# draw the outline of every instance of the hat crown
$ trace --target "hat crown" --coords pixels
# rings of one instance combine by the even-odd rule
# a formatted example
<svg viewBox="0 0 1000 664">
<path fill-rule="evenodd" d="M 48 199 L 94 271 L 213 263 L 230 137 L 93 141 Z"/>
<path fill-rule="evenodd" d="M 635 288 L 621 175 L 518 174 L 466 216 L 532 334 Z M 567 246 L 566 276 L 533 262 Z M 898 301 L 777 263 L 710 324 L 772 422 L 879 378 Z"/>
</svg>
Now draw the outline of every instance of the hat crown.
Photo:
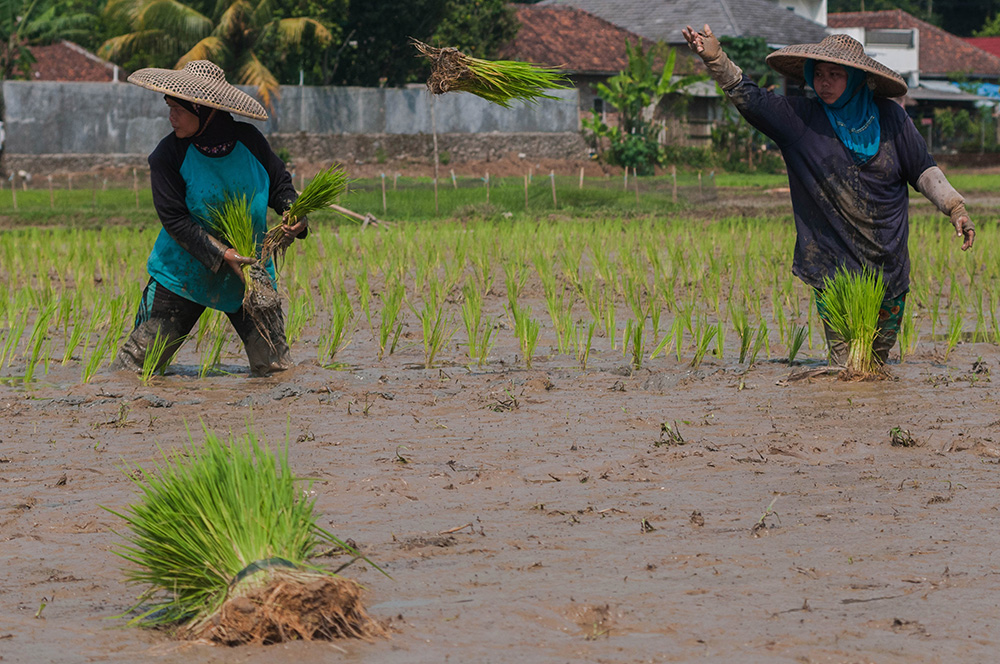
<svg viewBox="0 0 1000 664">
<path fill-rule="evenodd" d="M 206 60 L 196 60 L 187 63 L 182 70 L 189 74 L 215 82 L 225 82 L 225 77 L 224 72 L 218 65 Z"/>
<path fill-rule="evenodd" d="M 817 50 L 821 51 L 825 50 L 832 55 L 836 55 L 847 58 L 861 58 L 866 55 L 863 46 L 860 42 L 846 34 L 836 34 L 824 38 L 817 46 Z"/>
</svg>

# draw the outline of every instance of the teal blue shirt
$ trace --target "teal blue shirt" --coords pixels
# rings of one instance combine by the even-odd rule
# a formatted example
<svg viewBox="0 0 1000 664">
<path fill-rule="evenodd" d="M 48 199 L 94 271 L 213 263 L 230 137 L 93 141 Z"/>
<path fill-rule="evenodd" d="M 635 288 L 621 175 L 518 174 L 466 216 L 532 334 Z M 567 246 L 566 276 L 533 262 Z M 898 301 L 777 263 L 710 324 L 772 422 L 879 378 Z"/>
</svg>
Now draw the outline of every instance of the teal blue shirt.
<svg viewBox="0 0 1000 664">
<path fill-rule="evenodd" d="M 233 122 L 233 147 L 219 156 L 203 154 L 190 140 L 178 139 L 172 135 L 165 138 L 150 157 L 154 202 L 164 227 L 159 234 L 147 263 L 150 276 L 169 291 L 207 307 L 231 313 L 242 307 L 244 285 L 222 260 L 222 252 L 210 240 L 210 207 L 219 206 L 226 196 L 245 196 L 250 204 L 255 236 L 259 247 L 267 230 L 267 210 L 269 206 L 281 214 L 296 198 L 288 173 L 257 130 L 250 125 Z M 266 269 L 274 282 L 276 278 L 273 261 L 268 261 Z"/>
</svg>

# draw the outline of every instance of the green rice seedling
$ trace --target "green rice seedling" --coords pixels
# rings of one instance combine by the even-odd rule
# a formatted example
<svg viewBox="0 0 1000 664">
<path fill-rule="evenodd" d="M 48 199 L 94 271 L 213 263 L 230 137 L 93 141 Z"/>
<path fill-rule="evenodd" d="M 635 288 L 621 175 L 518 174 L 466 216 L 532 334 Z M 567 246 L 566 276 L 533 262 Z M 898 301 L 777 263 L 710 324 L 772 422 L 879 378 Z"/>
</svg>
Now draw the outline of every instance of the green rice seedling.
<svg viewBox="0 0 1000 664">
<path fill-rule="evenodd" d="M 522 290 L 528 279 L 528 273 L 517 263 L 512 261 L 503 264 L 506 291 L 509 310 L 513 313 L 516 308 L 518 299 Z"/>
<path fill-rule="evenodd" d="M 496 320 L 490 317 L 485 320 L 485 324 L 481 328 L 476 345 L 476 353 L 474 358 L 469 358 L 475 360 L 478 366 L 482 367 L 488 358 L 489 354 L 494 342 L 493 333 L 496 326 Z"/>
<path fill-rule="evenodd" d="M 584 335 L 582 323 L 574 327 L 574 335 L 577 359 L 580 364 L 582 370 L 586 371 L 592 346 L 593 336 L 598 323 L 595 319 L 586 325 L 586 332 Z"/>
<path fill-rule="evenodd" d="M 631 365 L 636 372 L 641 369 L 644 352 L 644 337 L 645 319 L 627 321 L 623 339 L 623 354 L 627 356 L 629 348 L 631 348 Z"/>
<path fill-rule="evenodd" d="M 936 335 L 936 329 L 939 318 L 940 299 L 936 292 L 932 292 L 930 295 L 930 304 L 929 308 L 931 321 L 931 336 L 933 339 Z"/>
<path fill-rule="evenodd" d="M 80 346 L 87 328 L 78 320 L 73 324 L 72 329 L 66 342 L 61 363 L 64 367 L 72 358 L 73 352 Z M 3 361 L 0 361 L 1 366 Z"/>
<path fill-rule="evenodd" d="M 604 321 L 603 320 L 605 336 L 610 340 L 612 350 L 617 350 L 617 340 L 616 309 L 613 297 L 609 300 L 607 298 L 607 291 L 605 291 Z"/>
<path fill-rule="evenodd" d="M 364 314 L 370 329 L 373 327 L 370 305 L 371 291 L 369 280 L 368 266 L 366 262 L 362 261 L 360 268 L 355 274 L 356 287 L 358 294 L 361 310 Z"/>
<path fill-rule="evenodd" d="M 718 332 L 718 325 L 709 325 L 703 317 L 698 317 L 694 332 L 694 337 L 695 353 L 690 365 L 693 369 L 699 367 L 707 353 L 712 342 Z"/>
<path fill-rule="evenodd" d="M 257 247 L 249 201 L 245 195 L 231 195 L 227 193 L 221 202 L 209 209 L 210 217 L 209 223 L 212 230 L 220 239 L 234 249 L 239 255 L 249 258 L 257 258 Z M 244 302 L 246 302 L 250 292 L 255 288 L 250 272 L 251 264 L 241 266 L 245 288 Z"/>
<path fill-rule="evenodd" d="M 992 339 L 992 343 L 996 345 L 1000 344 L 1000 321 L 998 321 L 997 312 L 997 299 L 992 292 L 988 292 L 988 301 L 990 316 L 990 327 Z"/>
<path fill-rule="evenodd" d="M 745 360 L 748 352 L 753 341 L 753 328 L 748 319 L 746 310 L 733 308 L 731 311 L 730 316 L 734 328 L 740 341 L 739 362 L 742 364 Z"/>
<path fill-rule="evenodd" d="M 411 309 L 420 322 L 422 331 L 422 338 L 424 350 L 424 369 L 431 369 L 435 358 L 454 334 L 455 329 L 450 318 L 445 315 L 443 303 L 437 304 L 431 301 L 425 301 L 422 308 L 418 309 L 411 304 Z"/>
<path fill-rule="evenodd" d="M 228 339 L 227 329 L 220 325 L 215 325 L 213 333 L 211 343 L 205 347 L 200 359 L 198 375 L 200 379 L 205 377 L 209 372 L 217 369 L 221 364 L 222 353 Z"/>
<path fill-rule="evenodd" d="M 403 323 L 401 319 L 400 314 L 405 293 L 404 285 L 397 282 L 391 286 L 387 286 L 380 294 L 381 307 L 378 334 L 378 361 L 382 360 L 387 350 L 391 355 L 402 332 Z"/>
<path fill-rule="evenodd" d="M 170 360 L 169 356 L 164 357 L 167 353 L 170 339 L 168 335 L 163 334 L 158 330 L 152 342 L 147 349 L 143 359 L 143 363 L 140 374 L 140 382 L 144 385 L 149 385 L 153 378 L 154 374 L 162 374 L 165 370 Z"/>
<path fill-rule="evenodd" d="M 516 307 L 512 313 L 515 323 L 515 333 L 518 339 L 520 348 L 524 359 L 526 368 L 530 369 L 532 366 L 532 360 L 540 331 L 541 326 L 540 323 L 532 318 L 532 311 L 531 307 L 527 305 L 523 307 Z"/>
<path fill-rule="evenodd" d="M 320 364 L 325 366 L 349 343 L 351 329 L 355 314 L 349 296 L 342 287 L 332 301 L 332 309 L 329 327 L 321 336 L 318 346 Z"/>
<path fill-rule="evenodd" d="M 769 331 L 766 323 L 762 321 L 756 333 L 748 362 L 748 366 L 752 366 L 756 363 L 760 350 L 768 348 L 768 341 Z"/>
<path fill-rule="evenodd" d="M 284 214 L 282 224 L 293 225 L 307 215 L 330 206 L 348 189 L 348 175 L 341 164 L 334 164 L 329 168 L 316 174 L 310 181 Z M 265 260 L 279 251 L 283 240 L 284 232 L 279 224 L 268 231 L 264 238 L 261 250 L 261 259 Z"/>
<path fill-rule="evenodd" d="M 809 329 L 805 326 L 797 326 L 793 326 L 788 349 L 788 364 L 792 365 L 801 348 L 805 341 Z"/>
<path fill-rule="evenodd" d="M 545 90 L 565 87 L 567 82 L 561 69 L 544 67 L 525 62 L 501 60 L 492 61 L 471 57 L 454 48 L 435 48 L 416 40 L 411 40 L 419 53 L 432 61 L 432 72 L 427 82 L 428 89 L 435 95 L 451 91 L 462 91 L 471 93 L 509 109 L 513 100 L 534 102 L 540 99 L 556 99 Z"/>
<path fill-rule="evenodd" d="M 904 313 L 903 319 L 901 323 L 899 334 L 900 360 L 902 362 L 910 355 L 914 352 L 917 346 L 919 333 L 916 321 L 916 316 L 912 309 Z"/>
<path fill-rule="evenodd" d="M 129 526 L 115 552 L 130 564 L 125 576 L 129 582 L 148 588 L 139 597 L 140 614 L 130 622 L 139 625 L 178 625 L 182 636 L 231 644 L 378 634 L 381 629 L 366 616 L 357 585 L 309 562 L 327 545 L 362 559 L 355 550 L 319 526 L 309 482 L 296 478 L 289 466 L 287 444 L 275 454 L 253 431 L 226 441 L 206 429 L 204 444 L 197 447 L 192 439 L 185 448 L 169 455 L 148 472 L 139 466 L 123 468 L 139 493 L 139 500 L 121 511 L 105 508 Z"/>
<path fill-rule="evenodd" d="M 290 299 L 288 305 L 288 314 L 285 328 L 287 341 L 289 345 L 293 345 L 301 336 L 312 315 L 313 304 L 311 298 L 308 293 L 304 293 Z"/>
<path fill-rule="evenodd" d="M 946 347 L 944 353 L 944 358 L 947 358 L 951 352 L 961 339 L 963 326 L 962 313 L 959 309 L 952 309 L 949 318 L 949 324 L 946 343 Z"/>
<path fill-rule="evenodd" d="M 874 373 L 878 368 L 878 360 L 873 351 L 873 346 L 878 327 L 878 314 L 885 295 L 886 288 L 880 272 L 866 268 L 859 272 L 849 272 L 841 267 L 834 276 L 825 278 L 821 297 L 829 326 L 847 342 L 848 350 L 846 365 L 849 370 L 862 375 Z"/>
<path fill-rule="evenodd" d="M 715 338 L 716 344 L 715 355 L 720 361 L 723 360 L 725 344 L 725 327 L 723 321 L 719 320 L 716 324 L 716 331 Z"/>
<path fill-rule="evenodd" d="M 11 360 L 15 354 L 26 327 L 29 312 L 26 307 L 17 318 L 13 322 L 5 337 L 2 352 L 0 355 L 0 367 L 3 367 L 5 360 L 8 368 Z"/>
<path fill-rule="evenodd" d="M 42 357 L 42 350 L 48 339 L 49 324 L 55 313 L 56 306 L 53 302 L 37 315 L 34 328 L 28 342 L 28 348 L 30 355 L 26 354 L 27 358 L 24 379 L 25 384 L 30 383 L 33 379 L 39 361 L 44 359 L 47 371 L 48 364 L 47 359 L 48 353 L 45 354 L 45 358 Z"/>
<path fill-rule="evenodd" d="M 973 343 L 978 342 L 985 342 L 987 339 L 987 329 L 983 303 L 983 293 L 979 291 L 975 300 L 976 318 L 976 325 L 973 334 Z"/>
<path fill-rule="evenodd" d="M 490 337 L 493 329 L 483 330 L 482 305 L 483 294 L 478 286 L 468 283 L 463 288 L 462 316 L 467 335 L 467 350 L 470 361 L 474 361 L 481 356 L 481 337 L 484 333 Z"/>
<path fill-rule="evenodd" d="M 87 385 L 110 355 L 114 345 L 109 343 L 104 337 L 95 345 L 94 349 L 87 358 L 83 368 L 82 377 L 82 382 Z"/>
</svg>

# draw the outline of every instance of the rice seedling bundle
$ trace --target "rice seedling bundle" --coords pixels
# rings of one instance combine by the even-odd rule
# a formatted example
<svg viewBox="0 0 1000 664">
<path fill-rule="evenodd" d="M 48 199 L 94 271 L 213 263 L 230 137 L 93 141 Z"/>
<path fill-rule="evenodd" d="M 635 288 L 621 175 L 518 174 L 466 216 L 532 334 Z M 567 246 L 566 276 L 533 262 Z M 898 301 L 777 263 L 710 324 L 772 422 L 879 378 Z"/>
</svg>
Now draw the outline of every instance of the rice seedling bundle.
<svg viewBox="0 0 1000 664">
<path fill-rule="evenodd" d="M 452 47 L 438 49 L 413 39 L 413 44 L 420 53 L 432 61 L 432 72 L 427 82 L 428 89 L 435 95 L 451 91 L 469 92 L 508 109 L 514 99 L 534 103 L 539 99 L 555 99 L 546 90 L 565 87 L 565 78 L 560 69 L 543 67 L 530 63 L 502 60 L 492 61 L 471 57 Z"/>
<path fill-rule="evenodd" d="M 294 639 L 328 639 L 341 636 L 366 637 L 381 633 L 382 628 L 367 615 L 361 603 L 359 585 L 308 563 L 322 545 L 332 544 L 356 556 L 356 552 L 319 526 L 307 487 L 290 472 L 286 449 L 275 455 L 251 432 L 226 442 L 207 430 L 203 447 L 190 447 L 167 457 L 150 474 L 140 469 L 126 469 L 141 494 L 141 501 L 121 513 L 108 510 L 125 520 L 130 530 L 116 553 L 135 566 L 127 570 L 127 580 L 150 587 L 138 598 L 141 612 L 132 624 L 177 626 L 181 637 L 210 640 L 224 644 L 273 643 Z"/>
<path fill-rule="evenodd" d="M 318 210 L 329 207 L 343 194 L 347 187 L 348 179 L 347 173 L 341 165 L 335 164 L 329 168 L 318 173 L 302 191 L 283 216 L 282 224 L 269 229 L 263 243 L 261 255 L 265 259 L 280 250 L 284 233 L 282 225 L 293 225 L 309 214 Z"/>
<path fill-rule="evenodd" d="M 832 278 L 826 278 L 820 299 L 827 323 L 848 345 L 847 369 L 861 376 L 877 373 L 880 363 L 872 350 L 878 329 L 879 310 L 885 297 L 886 288 L 880 271 L 865 268 L 860 272 L 850 272 L 840 267 Z"/>
</svg>

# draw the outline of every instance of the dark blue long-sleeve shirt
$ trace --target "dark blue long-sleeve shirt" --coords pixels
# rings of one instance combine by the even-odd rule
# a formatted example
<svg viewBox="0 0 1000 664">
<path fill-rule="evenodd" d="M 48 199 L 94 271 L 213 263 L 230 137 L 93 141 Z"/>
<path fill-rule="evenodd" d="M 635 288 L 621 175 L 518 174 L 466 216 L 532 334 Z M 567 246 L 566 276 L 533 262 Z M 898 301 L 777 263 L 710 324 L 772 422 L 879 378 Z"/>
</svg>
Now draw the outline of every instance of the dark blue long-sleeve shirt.
<svg viewBox="0 0 1000 664">
<path fill-rule="evenodd" d="M 760 88 L 745 75 L 739 84 L 726 92 L 745 119 L 779 145 L 786 165 L 797 235 L 792 270 L 808 285 L 821 289 L 825 277 L 831 277 L 840 265 L 857 272 L 864 266 L 881 268 L 889 297 L 898 297 L 909 289 L 908 220 L 908 184 L 915 187 L 920 174 L 935 165 L 924 141 L 904 110 L 892 100 L 876 98 L 880 114 L 881 138 L 877 155 L 859 166 L 836 135 L 820 101 L 801 97 L 785 97 Z"/>
</svg>

